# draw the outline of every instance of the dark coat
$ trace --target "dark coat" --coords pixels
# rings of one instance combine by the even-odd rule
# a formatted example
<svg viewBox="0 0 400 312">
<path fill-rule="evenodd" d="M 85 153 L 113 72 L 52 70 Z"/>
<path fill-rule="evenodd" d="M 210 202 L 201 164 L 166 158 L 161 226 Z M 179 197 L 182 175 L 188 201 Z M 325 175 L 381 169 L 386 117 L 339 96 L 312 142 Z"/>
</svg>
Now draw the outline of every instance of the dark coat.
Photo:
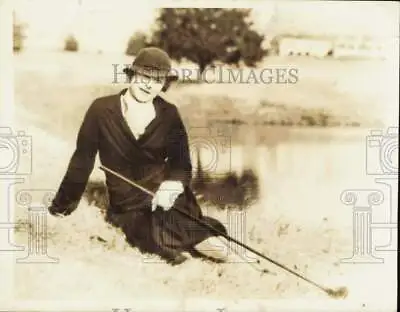
<svg viewBox="0 0 400 312">
<path fill-rule="evenodd" d="M 75 210 L 82 196 L 95 163 L 95 158 L 98 151 L 101 164 L 154 192 L 156 191 L 163 180 L 178 180 L 183 183 L 185 191 L 177 200 L 174 206 L 191 213 L 195 217 L 210 221 L 220 229 L 225 230 L 219 222 L 203 216 L 190 187 L 192 172 L 187 133 L 177 108 L 158 96 L 153 100 L 156 116 L 146 128 L 144 134 L 136 140 L 122 114 L 120 100 L 120 96 L 126 92 L 125 88 L 120 93 L 96 99 L 90 106 L 79 130 L 75 149 L 64 177 L 52 204 L 51 211 L 63 214 L 68 214 Z M 165 213 L 161 208 L 151 214 L 151 196 L 106 172 L 106 183 L 109 195 L 110 205 L 107 214 L 109 221 L 123 229 L 129 241 L 145 251 L 154 252 L 154 248 L 166 248 L 170 250 L 181 250 L 197 243 L 214 234 L 184 217 L 172 209 Z"/>
</svg>

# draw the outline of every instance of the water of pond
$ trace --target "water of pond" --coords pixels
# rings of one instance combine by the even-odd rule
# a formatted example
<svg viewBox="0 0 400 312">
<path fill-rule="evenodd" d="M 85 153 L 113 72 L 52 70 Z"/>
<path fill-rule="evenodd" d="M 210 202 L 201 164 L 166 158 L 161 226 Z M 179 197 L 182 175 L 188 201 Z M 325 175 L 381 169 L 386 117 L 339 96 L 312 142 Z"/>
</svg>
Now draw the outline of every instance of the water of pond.
<svg viewBox="0 0 400 312">
<path fill-rule="evenodd" d="M 223 179 L 223 183 L 216 183 L 208 188 L 208 198 L 213 198 L 215 202 L 219 200 L 224 203 L 230 198 L 237 198 L 241 190 L 241 183 L 251 189 L 246 192 L 242 192 L 244 196 L 257 197 L 256 201 L 241 201 L 242 205 L 252 205 L 256 203 L 262 207 L 262 211 L 271 214 L 275 213 L 291 215 L 298 221 L 308 221 L 332 218 L 342 223 L 344 218 L 351 223 L 351 207 L 345 206 L 341 200 L 341 193 L 348 189 L 361 189 L 371 185 L 375 181 L 366 172 L 367 162 L 370 169 L 378 170 L 380 166 L 379 159 L 380 146 L 368 147 L 366 143 L 369 133 L 368 129 L 343 128 L 339 129 L 327 128 L 300 128 L 252 127 L 239 125 L 231 129 L 197 129 L 189 131 L 194 167 L 198 166 L 196 154 L 200 156 L 202 172 L 219 177 L 228 170 L 237 176 Z M 392 155 L 392 161 L 398 156 Z M 193 152 L 198 148 L 199 154 Z"/>
</svg>

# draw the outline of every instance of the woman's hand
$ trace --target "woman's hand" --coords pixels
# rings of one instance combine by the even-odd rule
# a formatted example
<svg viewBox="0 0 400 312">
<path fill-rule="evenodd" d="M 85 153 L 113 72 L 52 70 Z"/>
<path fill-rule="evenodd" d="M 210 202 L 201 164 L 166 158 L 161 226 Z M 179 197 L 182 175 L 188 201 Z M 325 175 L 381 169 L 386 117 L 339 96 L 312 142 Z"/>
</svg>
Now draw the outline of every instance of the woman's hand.
<svg viewBox="0 0 400 312">
<path fill-rule="evenodd" d="M 174 205 L 175 201 L 180 194 L 184 192 L 183 184 L 179 181 L 174 181 L 168 180 L 163 182 L 162 182 L 160 186 L 152 200 L 152 211 L 156 210 L 157 206 L 161 206 L 165 211 L 169 210 Z"/>
</svg>

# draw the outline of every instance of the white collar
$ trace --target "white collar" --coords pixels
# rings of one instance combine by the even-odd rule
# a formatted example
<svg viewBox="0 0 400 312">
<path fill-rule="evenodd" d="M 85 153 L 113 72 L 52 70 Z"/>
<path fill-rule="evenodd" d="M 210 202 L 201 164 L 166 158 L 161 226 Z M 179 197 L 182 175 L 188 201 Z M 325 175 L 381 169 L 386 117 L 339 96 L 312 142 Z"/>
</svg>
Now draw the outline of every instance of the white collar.
<svg viewBox="0 0 400 312">
<path fill-rule="evenodd" d="M 129 109 L 134 112 L 135 108 L 138 108 L 141 112 L 146 111 L 154 111 L 154 105 L 151 104 L 153 103 L 143 103 L 139 102 L 132 98 L 130 99 L 129 103 L 123 95 L 121 95 L 120 98 L 122 110 L 125 116 Z"/>
</svg>

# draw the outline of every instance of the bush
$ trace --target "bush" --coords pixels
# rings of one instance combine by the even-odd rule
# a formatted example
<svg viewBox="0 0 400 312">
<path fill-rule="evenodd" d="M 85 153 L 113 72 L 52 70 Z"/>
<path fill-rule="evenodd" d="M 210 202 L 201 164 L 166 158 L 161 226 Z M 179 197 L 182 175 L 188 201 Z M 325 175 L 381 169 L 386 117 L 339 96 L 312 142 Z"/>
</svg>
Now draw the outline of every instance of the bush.
<svg viewBox="0 0 400 312">
<path fill-rule="evenodd" d="M 140 32 L 136 32 L 135 34 L 131 36 L 128 42 L 127 48 L 125 52 L 127 54 L 125 55 L 135 56 L 141 49 L 146 47 L 147 45 L 147 38 L 145 34 Z"/>
<path fill-rule="evenodd" d="M 78 42 L 74 36 L 71 35 L 66 38 L 65 43 L 64 50 L 67 51 L 75 52 L 78 51 L 79 47 L 79 46 Z"/>
<path fill-rule="evenodd" d="M 16 22 L 15 14 L 14 13 L 13 26 L 13 50 L 14 52 L 18 52 L 22 50 L 23 48 L 23 42 L 25 38 L 24 29 L 25 31 L 25 25 L 24 25 L 20 23 Z"/>
</svg>

